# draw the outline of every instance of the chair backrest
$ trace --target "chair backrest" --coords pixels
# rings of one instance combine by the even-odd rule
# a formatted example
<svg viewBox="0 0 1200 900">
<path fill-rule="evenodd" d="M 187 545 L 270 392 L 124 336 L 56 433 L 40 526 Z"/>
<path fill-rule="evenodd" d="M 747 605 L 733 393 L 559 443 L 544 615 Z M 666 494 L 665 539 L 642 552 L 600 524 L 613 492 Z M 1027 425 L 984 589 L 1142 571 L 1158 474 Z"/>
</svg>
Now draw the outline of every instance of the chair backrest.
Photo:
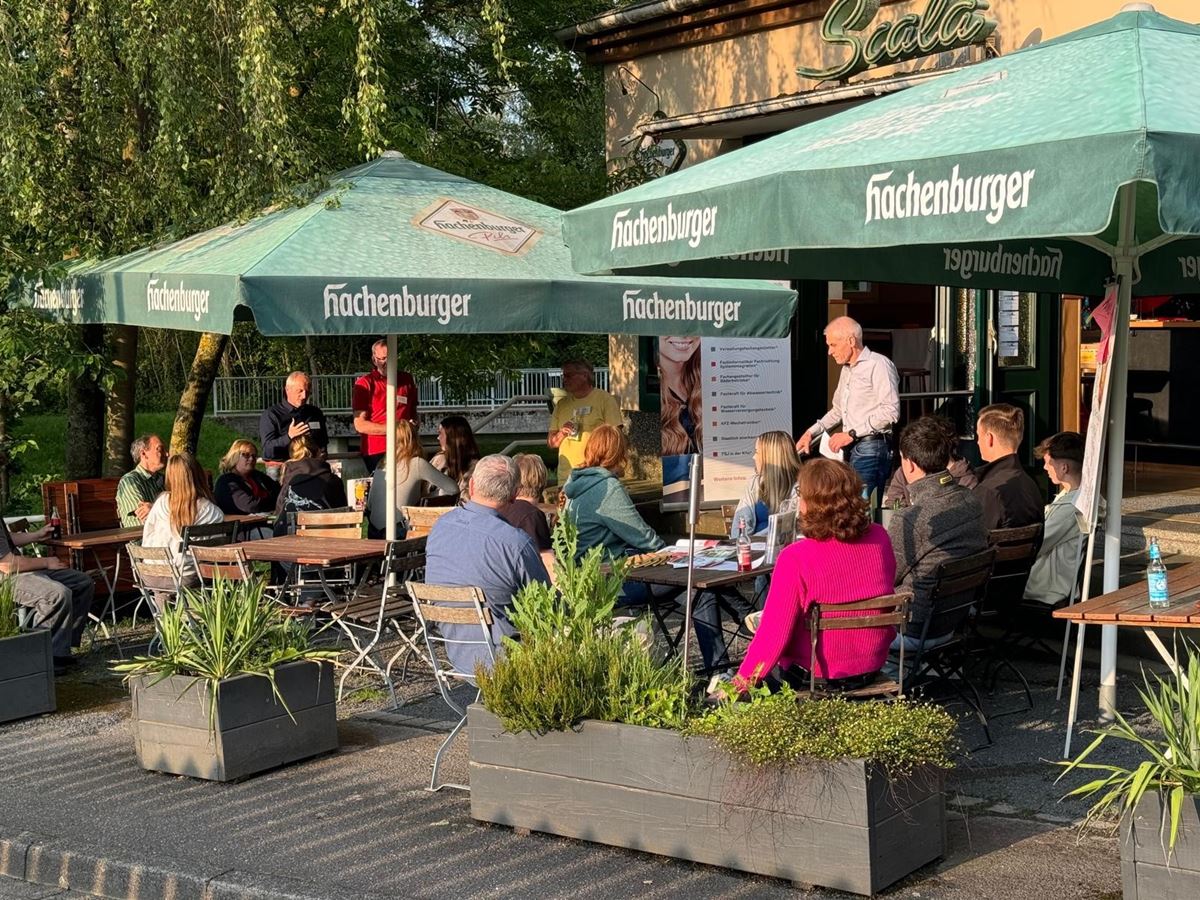
<svg viewBox="0 0 1200 900">
<path fill-rule="evenodd" d="M 432 585 L 408 580 L 406 587 L 423 634 L 429 656 L 444 697 L 450 679 L 473 681 L 474 672 L 458 672 L 451 664 L 445 666 L 435 651 L 434 644 L 481 645 L 486 647 L 488 658 L 495 661 L 491 640 L 491 627 L 493 618 L 479 587 Z M 428 627 L 430 623 L 435 624 L 478 626 L 477 637 L 450 639 Z"/>
<path fill-rule="evenodd" d="M 809 618 L 811 662 L 818 658 L 819 640 L 821 633 L 829 631 L 882 627 L 890 627 L 903 634 L 909 615 L 909 604 L 912 598 L 912 592 L 900 592 L 848 603 L 826 603 L 814 602 L 810 609 Z M 903 643 L 901 643 L 900 670 L 898 682 L 902 694 L 903 676 Z M 810 690 L 815 690 L 815 665 L 810 664 Z"/>
<path fill-rule="evenodd" d="M 296 516 L 296 534 L 300 536 L 345 538 L 349 539 L 362 538 L 362 527 L 364 512 L 360 510 L 325 510 L 323 511 L 297 511 Z"/>
<path fill-rule="evenodd" d="M 238 526 L 237 522 L 221 522 L 201 525 L 196 524 L 185 526 L 182 531 L 182 548 L 185 553 L 194 547 L 201 546 L 207 547 L 228 545 L 235 542 Z"/>
<path fill-rule="evenodd" d="M 937 578 L 930 595 L 930 611 L 923 628 L 922 641 L 931 637 L 939 637 L 961 631 L 969 619 L 973 610 L 984 595 L 991 575 L 997 551 L 993 546 L 977 554 L 943 563 L 937 569 Z"/>
<path fill-rule="evenodd" d="M 382 574 L 384 586 L 389 585 L 393 575 L 398 586 L 414 578 L 421 577 L 426 563 L 426 536 L 388 542 Z"/>
<path fill-rule="evenodd" d="M 428 535 L 433 526 L 441 516 L 450 511 L 450 507 L 400 506 L 400 512 L 408 524 L 407 538 L 418 537 Z"/>
<path fill-rule="evenodd" d="M 1021 602 L 1032 567 L 1038 556 L 1044 533 L 1044 523 L 1037 523 L 1032 525 L 991 531 L 988 536 L 989 544 L 996 549 L 996 556 L 985 602 L 987 608 L 993 610 L 1012 607 Z"/>
<path fill-rule="evenodd" d="M 734 519 L 736 508 L 736 504 L 722 504 L 720 508 L 724 526 L 724 534 L 729 535 L 733 533 Z"/>
<path fill-rule="evenodd" d="M 172 591 L 177 593 L 181 590 L 182 578 L 179 570 L 168 549 L 164 547 L 143 547 L 140 543 L 132 542 L 125 546 L 130 560 L 134 584 L 153 609 L 157 609 L 157 605 L 153 603 L 151 591 Z M 169 580 L 171 586 L 167 587 L 162 584 L 162 580 Z M 151 580 L 159 583 L 154 584 Z"/>
<path fill-rule="evenodd" d="M 219 578 L 229 581 L 252 581 L 255 575 L 242 547 L 238 546 L 217 546 L 197 545 L 189 548 L 199 577 L 203 585 L 207 585 Z"/>
</svg>

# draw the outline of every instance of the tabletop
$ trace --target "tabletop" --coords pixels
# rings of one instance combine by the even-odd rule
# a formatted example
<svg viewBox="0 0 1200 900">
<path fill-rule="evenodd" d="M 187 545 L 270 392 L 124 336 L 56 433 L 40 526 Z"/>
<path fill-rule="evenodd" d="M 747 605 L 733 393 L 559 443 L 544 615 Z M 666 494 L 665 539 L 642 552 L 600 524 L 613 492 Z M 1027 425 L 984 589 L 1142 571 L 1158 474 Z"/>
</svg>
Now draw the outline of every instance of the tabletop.
<svg viewBox="0 0 1200 900">
<path fill-rule="evenodd" d="M 244 542 L 233 545 L 241 548 L 249 560 L 330 567 L 382 558 L 387 554 L 388 541 L 382 540 L 289 535 Z"/>
<path fill-rule="evenodd" d="M 47 539 L 44 543 L 50 546 L 66 548 L 72 550 L 87 550 L 116 545 L 123 545 L 142 538 L 143 530 L 141 526 L 81 532 L 56 538 Z M 265 524 L 269 521 L 269 517 L 262 514 L 230 514 L 225 517 L 225 522 L 235 522 L 248 527 Z"/>
<path fill-rule="evenodd" d="M 730 587 L 755 580 L 760 575 L 769 575 L 774 568 L 774 564 L 764 564 L 746 571 L 733 571 L 708 568 L 693 568 L 692 585 L 694 590 L 711 590 Z M 626 569 L 626 579 L 632 581 L 686 588 L 688 571 L 686 567 L 677 568 L 669 564 Z"/>
<path fill-rule="evenodd" d="M 1200 563 L 1188 563 L 1169 570 L 1168 575 L 1170 607 L 1162 609 L 1150 609 L 1146 580 L 1141 580 L 1118 590 L 1054 611 L 1055 618 L 1092 624 L 1145 627 L 1200 628 Z"/>
</svg>

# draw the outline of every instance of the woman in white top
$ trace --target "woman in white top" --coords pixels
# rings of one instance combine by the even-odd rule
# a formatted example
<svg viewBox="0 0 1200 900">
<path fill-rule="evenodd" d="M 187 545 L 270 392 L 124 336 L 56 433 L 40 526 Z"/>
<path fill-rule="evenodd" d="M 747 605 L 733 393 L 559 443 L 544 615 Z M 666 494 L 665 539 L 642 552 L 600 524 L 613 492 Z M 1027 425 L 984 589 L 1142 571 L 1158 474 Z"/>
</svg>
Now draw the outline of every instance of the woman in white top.
<svg viewBox="0 0 1200 900">
<path fill-rule="evenodd" d="M 224 514 L 216 504 L 199 465 L 190 453 L 171 454 L 165 469 L 165 490 L 154 502 L 143 526 L 142 547 L 167 547 L 183 578 L 183 584 L 193 586 L 199 582 L 189 556 L 182 552 L 182 531 L 186 526 L 213 524 L 224 521 Z"/>
<path fill-rule="evenodd" d="M 731 537 L 737 538 L 741 522 L 745 522 L 747 533 L 752 534 L 766 531 L 770 514 L 795 510 L 797 505 L 797 482 L 800 469 L 800 461 L 790 435 L 780 430 L 762 433 L 756 440 L 754 456 L 755 473 L 748 479 L 743 495 L 736 508 L 731 527 Z"/>
<path fill-rule="evenodd" d="M 407 531 L 407 524 L 399 514 L 400 507 L 418 505 L 427 486 L 443 495 L 457 495 L 460 487 L 455 480 L 440 471 L 424 458 L 415 425 L 409 420 L 399 420 L 397 424 L 396 443 L 396 484 L 393 501 L 398 511 L 398 524 L 402 530 Z M 367 502 L 367 511 L 372 534 L 382 535 L 385 529 L 387 505 L 385 484 L 386 478 L 385 459 L 373 474 Z"/>
<path fill-rule="evenodd" d="M 1084 438 L 1077 432 L 1059 432 L 1035 447 L 1034 458 L 1042 458 L 1044 468 L 1053 484 L 1061 490 L 1045 509 L 1044 535 L 1039 554 L 1032 567 L 1024 594 L 1024 598 L 1052 605 L 1062 605 L 1070 599 L 1077 576 L 1084 536 L 1079 527 L 1074 504 L 1079 492 L 1084 454 Z"/>
</svg>

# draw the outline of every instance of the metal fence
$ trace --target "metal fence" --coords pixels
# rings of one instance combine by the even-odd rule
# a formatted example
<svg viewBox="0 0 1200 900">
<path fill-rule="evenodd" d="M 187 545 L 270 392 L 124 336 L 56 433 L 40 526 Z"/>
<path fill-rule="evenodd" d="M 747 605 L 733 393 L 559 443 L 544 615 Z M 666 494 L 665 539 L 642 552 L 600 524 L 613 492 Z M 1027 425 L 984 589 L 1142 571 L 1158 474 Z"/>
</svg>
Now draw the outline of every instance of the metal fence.
<svg viewBox="0 0 1200 900">
<path fill-rule="evenodd" d="M 486 387 L 471 392 L 464 398 L 451 398 L 445 395 L 438 378 L 417 379 L 419 403 L 421 408 L 482 410 L 496 408 L 513 397 L 525 395 L 549 396 L 551 388 L 562 388 L 562 373 L 560 368 L 520 369 L 514 377 L 501 373 L 488 374 Z M 259 412 L 283 398 L 285 376 L 271 376 L 262 378 L 219 377 L 214 381 L 212 399 L 214 415 L 234 415 Z M 350 413 L 353 384 L 359 375 L 317 375 L 312 377 L 313 402 L 327 413 Z M 598 367 L 595 371 L 595 384 L 606 391 L 609 385 L 609 369 Z M 527 402 L 515 403 L 512 408 L 518 410 L 545 408 L 545 403 Z"/>
</svg>

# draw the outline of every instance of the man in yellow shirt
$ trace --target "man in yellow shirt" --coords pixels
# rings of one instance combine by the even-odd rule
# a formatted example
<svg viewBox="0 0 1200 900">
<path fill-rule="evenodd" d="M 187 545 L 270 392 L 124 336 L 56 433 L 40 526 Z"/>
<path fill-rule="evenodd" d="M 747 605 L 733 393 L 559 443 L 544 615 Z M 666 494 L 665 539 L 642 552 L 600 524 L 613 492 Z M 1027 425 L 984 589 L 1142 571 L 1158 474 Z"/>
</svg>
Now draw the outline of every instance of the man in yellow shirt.
<svg viewBox="0 0 1200 900">
<path fill-rule="evenodd" d="M 558 485 L 564 485 L 572 468 L 582 465 L 585 450 L 592 431 L 600 425 L 605 423 L 621 428 L 623 419 L 618 403 L 610 394 L 594 386 L 593 366 L 585 360 L 571 360 L 563 364 L 563 386 L 567 396 L 558 402 L 553 411 L 547 441 L 550 448 L 559 450 Z"/>
</svg>

